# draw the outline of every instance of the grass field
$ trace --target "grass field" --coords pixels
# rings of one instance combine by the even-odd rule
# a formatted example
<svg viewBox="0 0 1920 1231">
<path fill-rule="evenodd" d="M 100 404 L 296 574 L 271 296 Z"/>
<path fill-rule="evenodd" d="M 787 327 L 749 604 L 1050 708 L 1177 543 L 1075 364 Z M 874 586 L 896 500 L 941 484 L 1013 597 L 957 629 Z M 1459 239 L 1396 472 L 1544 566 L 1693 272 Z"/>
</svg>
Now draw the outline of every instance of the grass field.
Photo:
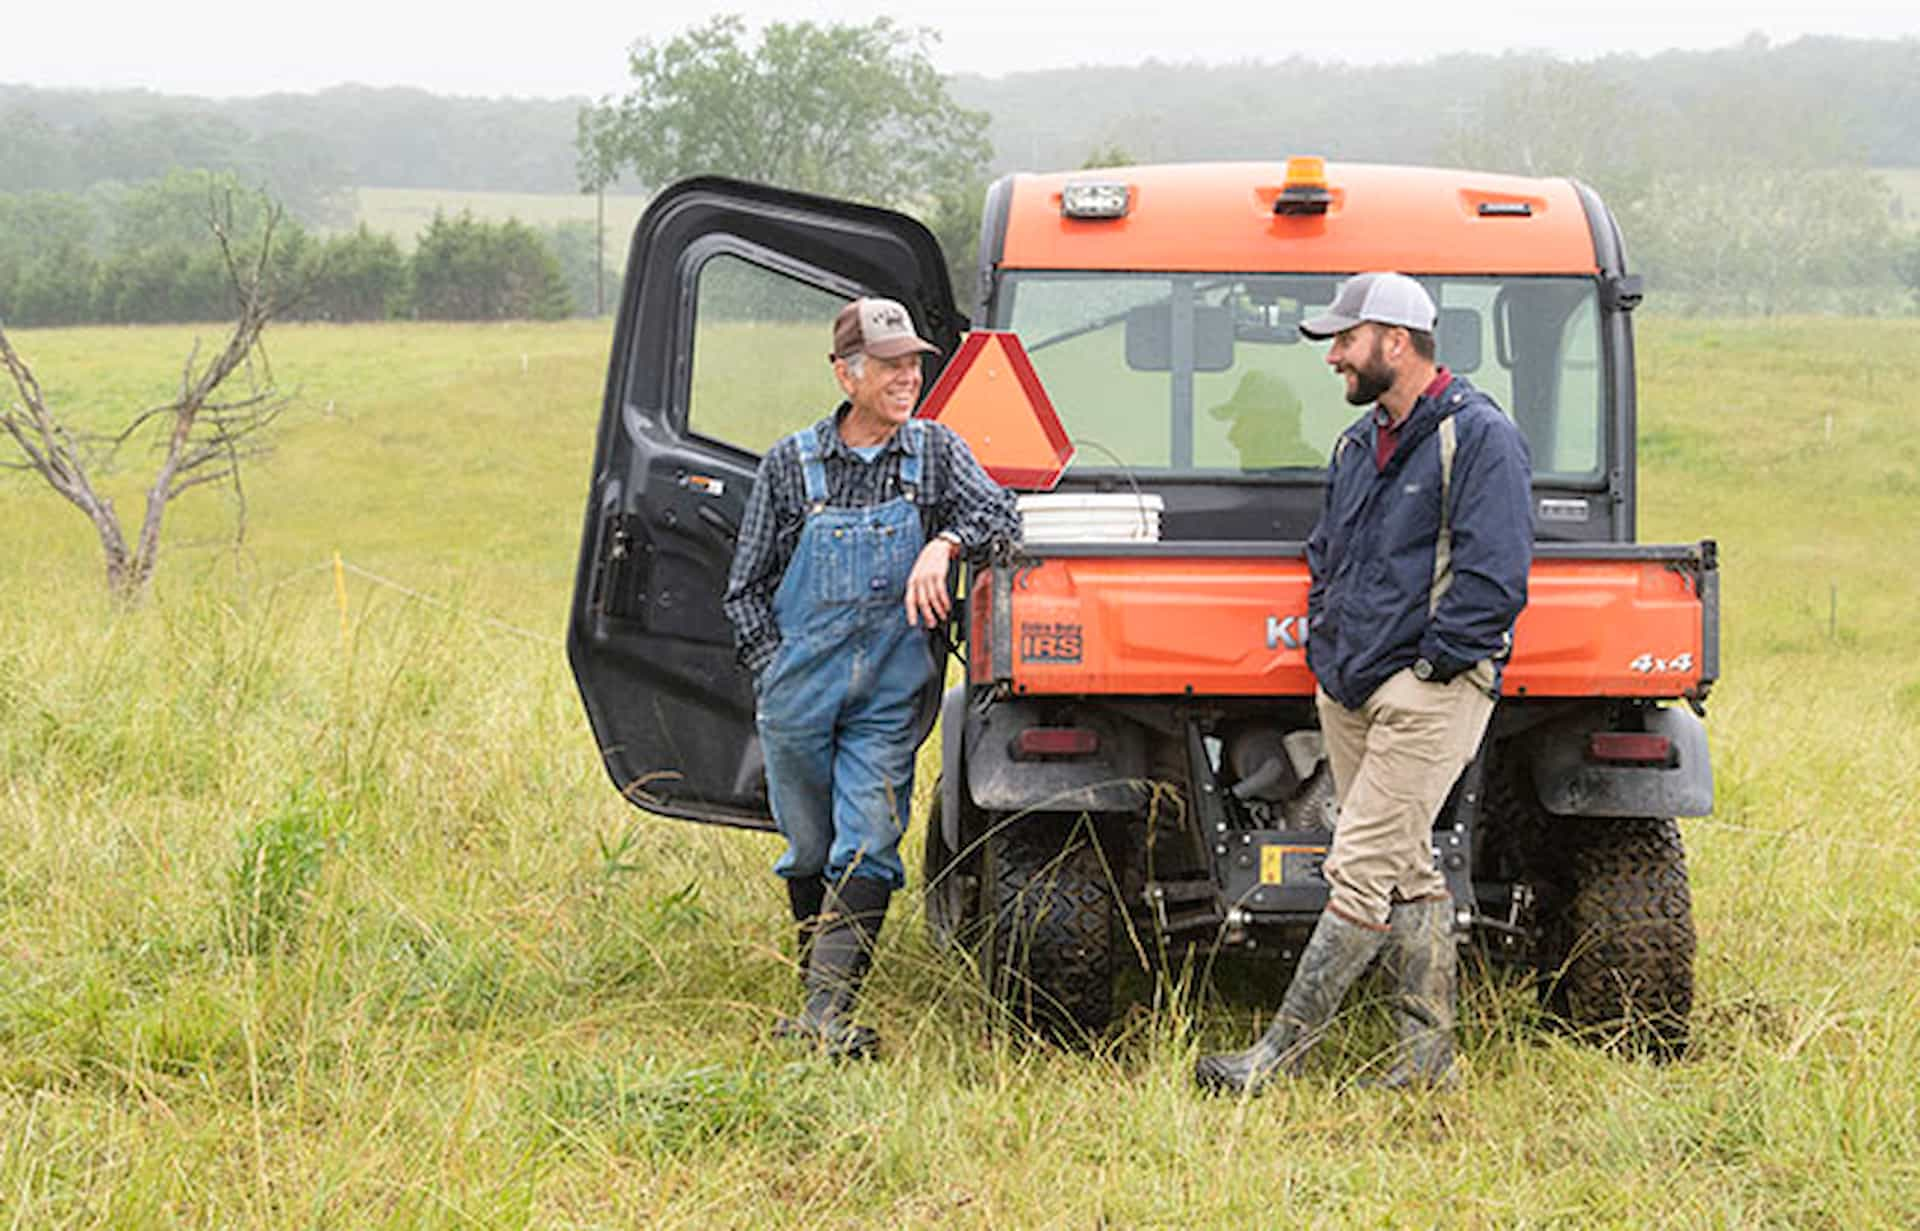
<svg viewBox="0 0 1920 1231">
<path fill-rule="evenodd" d="M 394 237 L 403 249 L 410 250 L 437 210 L 452 218 L 465 210 L 481 221 L 498 222 L 514 219 L 537 228 L 565 221 L 594 222 L 597 204 L 592 194 L 553 194 L 362 187 L 355 189 L 355 223 Z M 647 199 L 641 195 L 607 195 L 604 205 L 610 267 L 624 269 L 624 253 Z"/>
<path fill-rule="evenodd" d="M 1032 1050 L 1004 1037 L 965 969 L 928 948 L 914 903 L 888 928 L 868 1007 L 892 1054 L 847 1070 L 795 1058 L 767 1037 L 794 988 L 770 838 L 641 816 L 615 796 L 597 759 L 560 649 L 609 325 L 281 327 L 269 335 L 278 379 L 302 390 L 275 457 L 249 470 L 246 541 L 233 546 L 231 501 L 206 491 L 180 505 L 152 603 L 130 614 L 108 609 L 87 523 L 20 475 L 0 473 L 0 1225 L 28 1227 L 956 1227 L 1499 1226 L 1896 1227 L 1920 1224 L 1920 877 L 1912 851 L 1920 767 L 1920 664 L 1912 649 L 1920 545 L 1919 332 L 1909 320 L 1642 321 L 1643 539 L 1722 541 L 1725 677 L 1708 708 L 1720 791 L 1716 816 L 1686 825 L 1701 942 L 1694 1051 L 1664 1068 L 1574 1045 L 1540 1028 L 1521 990 L 1470 983 L 1462 1009 L 1469 1078 L 1462 1092 L 1409 1099 L 1340 1085 L 1386 1036 L 1378 1015 L 1332 1041 L 1314 1076 L 1254 1104 L 1200 1100 L 1187 1084 L 1195 1052 L 1243 1042 L 1275 999 L 1213 993 L 1143 1004 L 1091 1055 Z M 190 329 L 18 333 L 51 396 L 101 424 L 109 406 L 149 404 L 175 377 Z M 344 612 L 330 562 L 347 564 Z"/>
</svg>

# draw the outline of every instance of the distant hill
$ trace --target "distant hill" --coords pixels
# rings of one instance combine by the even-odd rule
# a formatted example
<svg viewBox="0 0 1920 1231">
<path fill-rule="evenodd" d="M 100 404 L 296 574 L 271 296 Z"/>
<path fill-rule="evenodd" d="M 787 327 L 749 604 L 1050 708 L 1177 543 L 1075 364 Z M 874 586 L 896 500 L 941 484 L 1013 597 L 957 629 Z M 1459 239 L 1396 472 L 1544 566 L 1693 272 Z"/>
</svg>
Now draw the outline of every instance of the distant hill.
<svg viewBox="0 0 1920 1231">
<path fill-rule="evenodd" d="M 1322 154 L 1348 161 L 1445 162 L 1497 113 L 1502 92 L 1563 63 L 1540 54 L 1451 55 L 1420 63 L 1357 67 L 1287 57 L 1285 46 L 1251 48 L 1248 62 L 1218 66 L 1151 62 L 1131 68 L 1073 68 L 989 77 L 962 75 L 949 82 L 956 101 L 991 114 L 996 169 L 1055 169 L 1079 165 L 1095 150 L 1119 148 L 1140 162 Z M 1822 147 L 1834 161 L 1893 167 L 1920 167 L 1920 38 L 1873 40 L 1809 37 L 1775 47 L 1758 38 L 1721 50 L 1602 57 L 1586 64 L 1587 76 L 1650 116 L 1679 115 L 1714 99 L 1733 109 L 1754 98 L 1777 101 L 1766 113 L 1798 127 L 1801 143 Z M 1797 135 L 1770 133 L 1771 142 Z"/>
<path fill-rule="evenodd" d="M 102 180 L 138 181 L 177 166 L 254 171 L 270 185 L 301 176 L 330 180 L 335 189 L 361 184 L 482 191 L 564 192 L 576 189 L 573 145 L 577 112 L 584 99 L 488 99 L 444 97 L 416 89 L 346 85 L 311 94 L 276 94 L 228 101 L 131 91 L 46 90 L 0 84 L 0 122 L 8 136 L 0 145 L 0 181 L 7 191 L 81 191 Z"/>
<path fill-rule="evenodd" d="M 1806 38 L 1775 47 L 1757 36 L 1721 50 L 1564 61 L 1540 54 L 1450 55 L 1419 63 L 1358 67 L 1287 57 L 1285 46 L 1248 49 L 1268 56 L 1227 65 L 1158 63 L 953 78 L 955 101 L 988 114 L 993 151 L 985 175 L 1119 162 L 1264 159 L 1314 152 L 1341 161 L 1405 162 L 1581 178 L 1609 201 L 1649 290 L 1669 310 L 1758 314 L 1782 311 L 1910 312 L 1920 299 L 1920 39 Z M 409 248 L 436 212 L 536 224 L 561 265 L 577 305 L 598 301 L 606 285 L 599 264 L 619 267 L 644 192 L 600 201 L 579 193 L 574 144 L 583 99 L 448 98 L 417 89 L 345 85 L 313 93 L 221 100 L 130 91 L 49 90 L 0 84 L 0 312 L 49 321 L 91 319 L 101 288 L 134 278 L 157 200 L 202 202 L 195 171 L 212 171 L 267 190 L 311 231 L 332 236 L 363 222 Z M 941 235 L 956 269 L 969 265 L 979 185 L 960 183 L 938 203 L 910 202 Z M 83 287 L 71 272 L 89 260 L 103 272 Z"/>
<path fill-rule="evenodd" d="M 129 91 L 89 92 L 0 85 L 0 191 L 81 190 L 100 180 L 138 180 L 180 165 L 244 170 L 296 197 L 327 185 L 566 194 L 577 190 L 573 144 L 580 99 L 451 98 L 416 89 L 345 85 L 314 93 L 220 100 Z M 993 170 L 1076 167 L 1096 150 L 1119 150 L 1138 161 L 1260 157 L 1315 151 L 1346 160 L 1447 162 L 1492 124 L 1506 96 L 1560 62 L 1538 54 L 1452 55 L 1421 63 L 1358 67 L 1291 58 L 1279 45 L 1251 48 L 1247 62 L 1218 66 L 1162 63 L 957 77 L 949 83 L 957 101 L 992 115 Z M 1758 38 L 1721 50 L 1604 57 L 1585 64 L 1584 76 L 1649 116 L 1679 115 L 1707 101 L 1738 110 L 1750 99 L 1770 100 L 1770 141 L 1789 139 L 1844 163 L 1920 168 L 1920 39 L 1863 40 L 1819 37 L 1773 46 Z"/>
</svg>

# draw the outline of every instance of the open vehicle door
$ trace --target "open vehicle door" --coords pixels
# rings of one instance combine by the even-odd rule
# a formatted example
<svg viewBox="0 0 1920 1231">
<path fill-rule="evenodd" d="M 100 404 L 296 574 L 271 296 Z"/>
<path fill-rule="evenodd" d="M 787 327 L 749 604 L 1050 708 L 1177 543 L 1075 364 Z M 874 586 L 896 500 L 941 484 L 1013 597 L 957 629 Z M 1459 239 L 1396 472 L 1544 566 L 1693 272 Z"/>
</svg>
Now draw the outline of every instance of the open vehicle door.
<svg viewBox="0 0 1920 1231">
<path fill-rule="evenodd" d="M 939 246 L 923 225 L 898 213 L 736 181 L 701 177 L 674 184 L 654 199 L 636 228 L 614 341 L 578 560 L 567 642 L 570 663 L 605 764 L 616 786 L 636 805 L 668 816 L 771 829 L 749 676 L 735 661 L 733 631 L 721 607 L 736 535 L 761 454 L 777 440 L 826 414 L 841 398 L 827 362 L 832 319 L 847 298 L 884 295 L 908 306 L 918 332 L 943 351 L 927 357 L 927 389 L 964 330 Z"/>
</svg>

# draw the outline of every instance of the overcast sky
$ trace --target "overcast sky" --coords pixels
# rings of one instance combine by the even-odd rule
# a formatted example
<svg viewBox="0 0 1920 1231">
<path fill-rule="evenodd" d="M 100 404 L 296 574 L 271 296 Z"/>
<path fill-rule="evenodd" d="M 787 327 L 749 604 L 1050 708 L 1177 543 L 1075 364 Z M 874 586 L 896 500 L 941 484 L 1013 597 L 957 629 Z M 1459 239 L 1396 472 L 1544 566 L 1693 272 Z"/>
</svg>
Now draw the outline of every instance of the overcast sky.
<svg viewBox="0 0 1920 1231">
<path fill-rule="evenodd" d="M 756 26 L 769 20 L 864 21 L 882 13 L 941 33 L 932 55 L 943 71 L 988 74 L 1088 64 L 1278 60 L 1293 54 L 1358 63 L 1408 62 L 1451 51 L 1543 50 L 1576 60 L 1606 53 L 1725 47 L 1757 31 L 1778 44 L 1812 33 L 1884 38 L 1920 35 L 1920 7 L 1907 0 L 1601 0 L 1540 6 L 1452 0 L 1367 0 L 1363 3 L 1252 2 L 1248 0 L 1183 0 L 1146 6 L 1078 0 L 1004 0 L 885 6 L 864 0 L 757 0 L 611 4 L 556 0 L 527 6 L 350 1 L 294 6 L 247 0 L 202 0 L 112 5 L 16 0 L 0 28 L 0 82 L 89 88 L 130 87 L 223 97 L 283 91 L 307 92 L 346 82 L 415 86 L 450 95 L 598 96 L 625 88 L 625 48 L 637 38 L 665 38 L 718 12 L 738 12 Z"/>
</svg>

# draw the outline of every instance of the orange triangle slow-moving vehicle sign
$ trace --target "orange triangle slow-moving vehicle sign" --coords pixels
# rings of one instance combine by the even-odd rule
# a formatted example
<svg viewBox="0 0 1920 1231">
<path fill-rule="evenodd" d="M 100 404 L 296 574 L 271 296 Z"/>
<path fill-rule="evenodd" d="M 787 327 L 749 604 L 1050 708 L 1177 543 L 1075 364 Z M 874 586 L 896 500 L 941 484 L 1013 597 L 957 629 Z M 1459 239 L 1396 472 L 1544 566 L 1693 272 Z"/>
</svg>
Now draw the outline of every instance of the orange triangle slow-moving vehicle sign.
<svg viewBox="0 0 1920 1231">
<path fill-rule="evenodd" d="M 1054 488 L 1075 451 L 1023 347 L 1014 332 L 976 331 L 968 334 L 917 412 L 918 417 L 940 421 L 962 437 L 987 473 L 1005 488 L 1044 491 Z"/>
</svg>

